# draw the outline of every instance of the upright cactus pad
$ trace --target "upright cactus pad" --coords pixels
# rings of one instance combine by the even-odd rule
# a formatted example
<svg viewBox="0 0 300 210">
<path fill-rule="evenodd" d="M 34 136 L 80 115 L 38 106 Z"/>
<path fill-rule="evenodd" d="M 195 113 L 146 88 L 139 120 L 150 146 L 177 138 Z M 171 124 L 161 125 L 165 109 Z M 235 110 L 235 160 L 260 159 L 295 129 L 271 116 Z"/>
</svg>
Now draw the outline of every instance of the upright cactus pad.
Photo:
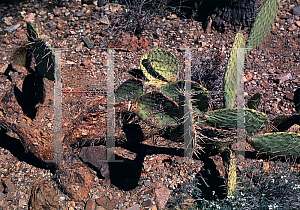
<svg viewBox="0 0 300 210">
<path fill-rule="evenodd" d="M 300 134 L 284 132 L 277 132 L 273 133 L 268 133 L 255 135 L 248 139 L 247 140 L 256 150 L 267 153 L 268 155 L 275 156 L 295 157 L 299 157 L 300 155 Z"/>
<path fill-rule="evenodd" d="M 142 95 L 143 95 L 143 84 L 142 80 L 138 79 L 130 79 L 121 84 L 117 89 L 115 94 L 116 96 L 116 100 L 118 101 L 122 101 L 135 100 Z"/>
<path fill-rule="evenodd" d="M 235 158 L 233 153 L 232 150 L 226 147 L 226 148 L 223 149 L 221 154 L 223 162 L 223 166 L 224 165 L 227 178 L 228 195 L 231 195 L 235 189 L 236 187 L 236 169 Z"/>
<path fill-rule="evenodd" d="M 40 76 L 45 77 L 50 80 L 54 81 L 54 63 L 55 65 L 54 57 L 51 50 L 46 45 L 44 41 L 40 39 L 39 39 L 35 41 L 32 46 L 33 53 L 35 60 L 36 64 L 36 68 L 35 66 L 37 72 Z"/>
<path fill-rule="evenodd" d="M 150 121 L 158 128 L 166 127 L 170 126 L 174 126 L 178 124 L 178 119 L 180 118 L 179 111 L 179 107 L 177 103 L 172 99 L 162 93 L 157 91 L 153 91 L 145 94 L 141 96 L 137 99 L 136 112 L 142 120 L 145 120 Z"/>
<path fill-rule="evenodd" d="M 153 49 L 155 50 L 151 50 L 148 54 L 143 55 L 140 60 L 140 65 L 144 75 L 145 75 L 148 80 L 150 80 L 148 83 L 155 86 L 159 88 L 169 82 L 173 82 L 177 79 L 178 75 L 179 64 L 175 56 L 171 53 L 163 49 Z"/>
<path fill-rule="evenodd" d="M 245 41 L 242 33 L 241 31 L 237 33 L 237 34 L 234 41 L 228 62 L 224 77 L 224 100 L 226 108 L 234 108 L 235 106 L 236 99 L 237 81 L 237 70 L 238 54 L 237 56 L 238 51 L 237 48 L 244 48 L 245 46 Z M 239 62 L 243 62 L 245 61 L 241 61 Z"/>
<path fill-rule="evenodd" d="M 213 126 L 220 128 L 227 129 L 236 129 L 237 125 L 237 108 L 224 108 L 226 109 L 221 109 L 212 111 L 208 111 L 205 115 L 205 117 L 208 123 Z M 245 127 L 248 133 L 250 134 L 255 133 L 263 129 L 268 123 L 268 118 L 266 114 L 250 109 L 245 108 L 244 110 L 245 116 Z"/>
<path fill-rule="evenodd" d="M 255 49 L 265 38 L 268 34 L 271 29 L 274 22 L 275 21 L 278 10 L 278 0 L 266 0 L 265 4 L 262 7 L 256 18 L 254 23 L 251 29 L 249 37 L 247 41 L 247 51 L 249 52 L 253 49 Z"/>
<path fill-rule="evenodd" d="M 35 69 L 40 76 L 45 77 L 50 80 L 54 80 L 54 63 L 55 65 L 53 51 L 50 49 L 42 39 L 40 39 L 37 31 L 31 24 L 27 23 L 27 34 L 29 42 L 30 48 L 32 52 L 35 59 L 36 65 Z"/>
</svg>

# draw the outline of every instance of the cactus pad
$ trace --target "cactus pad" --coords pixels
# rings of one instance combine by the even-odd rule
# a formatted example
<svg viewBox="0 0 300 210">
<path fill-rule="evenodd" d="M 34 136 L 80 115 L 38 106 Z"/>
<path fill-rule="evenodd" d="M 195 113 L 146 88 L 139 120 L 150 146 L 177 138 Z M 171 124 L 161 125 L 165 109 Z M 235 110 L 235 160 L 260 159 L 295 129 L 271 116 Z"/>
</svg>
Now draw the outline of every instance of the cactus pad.
<svg viewBox="0 0 300 210">
<path fill-rule="evenodd" d="M 232 195 L 234 190 L 236 187 L 236 169 L 235 158 L 233 152 L 227 147 L 223 149 L 221 154 L 226 173 L 227 179 L 228 195 Z"/>
<path fill-rule="evenodd" d="M 169 82 L 172 82 L 176 80 L 178 76 L 178 72 L 179 66 L 178 62 L 175 56 L 171 53 L 163 49 L 153 49 L 155 50 L 151 50 L 148 54 L 143 55 L 140 60 L 140 65 L 143 72 L 146 77 L 146 78 L 150 80 L 148 83 L 155 86 L 159 88 Z"/>
<path fill-rule="evenodd" d="M 136 79 L 131 79 L 126 81 L 117 88 L 116 93 L 116 100 L 119 101 L 123 101 L 134 100 L 143 95 L 143 85 L 142 80 Z"/>
<path fill-rule="evenodd" d="M 259 104 L 261 99 L 261 94 L 259 93 L 254 94 L 250 99 L 249 99 L 247 103 L 247 107 L 250 109 L 257 109 L 257 108 Z"/>
<path fill-rule="evenodd" d="M 265 38 L 268 34 L 271 29 L 274 22 L 275 21 L 278 9 L 278 0 L 266 0 L 265 4 L 262 7 L 255 20 L 251 29 L 249 37 L 247 43 L 248 52 L 252 51 L 251 50 L 256 48 Z"/>
<path fill-rule="evenodd" d="M 210 125 L 225 129 L 236 129 L 237 125 L 237 108 L 224 108 L 226 109 L 221 109 L 212 111 L 208 111 L 205 115 L 205 117 L 207 121 Z M 250 134 L 255 133 L 263 129 L 268 123 L 268 118 L 266 114 L 250 109 L 245 108 L 244 110 L 245 118 L 245 127 L 248 133 Z"/>
<path fill-rule="evenodd" d="M 141 118 L 143 120 L 152 121 L 155 127 L 159 128 L 177 125 L 179 117 L 180 117 L 179 112 L 179 107 L 177 103 L 172 99 L 167 96 L 161 92 L 157 91 L 153 91 L 145 94 L 141 96 L 137 99 L 136 112 Z"/>
<path fill-rule="evenodd" d="M 274 133 L 268 133 L 255 135 L 248 139 L 247 141 L 257 150 L 261 152 L 265 152 L 269 155 L 274 156 L 297 157 L 300 157 L 300 134 L 284 132 L 276 132 Z"/>
<path fill-rule="evenodd" d="M 12 55 L 11 58 L 12 61 L 14 65 L 24 66 L 25 68 L 26 64 L 26 56 L 31 56 L 33 55 L 29 52 L 29 48 L 30 48 L 28 44 L 25 44 L 19 47 L 14 50 Z"/>
<path fill-rule="evenodd" d="M 225 106 L 228 108 L 234 108 L 235 106 L 236 99 L 237 81 L 237 61 L 238 63 L 237 57 L 238 59 L 237 52 L 238 52 L 237 48 L 244 48 L 245 46 L 245 41 L 242 33 L 241 31 L 237 33 L 237 34 L 234 41 L 228 62 L 224 77 L 224 98 Z"/>
<path fill-rule="evenodd" d="M 191 92 L 192 109 L 198 111 L 196 112 L 201 113 L 201 111 L 205 111 L 208 109 L 209 105 L 209 100 L 206 88 L 202 87 L 200 84 L 193 81 L 191 81 L 191 86 L 192 94 Z M 182 106 L 185 102 L 184 94 L 185 88 L 185 81 L 175 81 L 164 86 L 159 90 L 163 92 L 163 93 L 175 100 L 178 104 Z"/>
</svg>

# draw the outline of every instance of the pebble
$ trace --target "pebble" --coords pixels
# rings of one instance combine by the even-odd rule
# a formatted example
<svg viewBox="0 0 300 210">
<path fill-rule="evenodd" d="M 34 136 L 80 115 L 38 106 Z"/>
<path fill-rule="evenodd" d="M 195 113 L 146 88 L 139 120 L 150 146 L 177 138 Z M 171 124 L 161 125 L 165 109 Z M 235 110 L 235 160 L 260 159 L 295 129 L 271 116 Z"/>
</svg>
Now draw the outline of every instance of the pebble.
<svg viewBox="0 0 300 210">
<path fill-rule="evenodd" d="M 20 24 L 17 24 L 13 25 L 9 27 L 4 29 L 4 31 L 11 32 L 12 32 L 19 28 L 20 26 Z"/>
<path fill-rule="evenodd" d="M 293 24 L 288 28 L 289 31 L 293 31 L 298 28 L 297 27 L 295 24 Z"/>
<path fill-rule="evenodd" d="M 295 7 L 292 9 L 292 13 L 295 15 L 300 15 L 300 7 Z"/>
<path fill-rule="evenodd" d="M 84 10 L 82 10 L 74 14 L 75 17 L 82 17 L 84 14 Z"/>
</svg>

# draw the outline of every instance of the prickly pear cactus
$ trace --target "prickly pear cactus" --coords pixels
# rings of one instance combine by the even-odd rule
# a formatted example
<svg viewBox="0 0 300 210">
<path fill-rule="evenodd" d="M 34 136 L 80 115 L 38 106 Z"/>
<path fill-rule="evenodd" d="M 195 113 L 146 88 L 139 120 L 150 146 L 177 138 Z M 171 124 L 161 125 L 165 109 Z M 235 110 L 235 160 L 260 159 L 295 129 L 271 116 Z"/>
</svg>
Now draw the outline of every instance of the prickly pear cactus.
<svg viewBox="0 0 300 210">
<path fill-rule="evenodd" d="M 222 150 L 221 154 L 227 178 L 227 183 L 228 193 L 226 194 L 230 195 L 232 194 L 236 186 L 236 169 L 235 158 L 233 153 L 232 150 L 227 147 Z"/>
<path fill-rule="evenodd" d="M 256 110 L 259 104 L 261 99 L 261 94 L 259 93 L 254 94 L 250 99 L 249 99 L 247 103 L 247 107 L 250 109 L 252 109 Z"/>
<path fill-rule="evenodd" d="M 55 65 L 54 57 L 54 53 L 46 44 L 41 38 L 40 40 L 37 30 L 31 24 L 27 23 L 27 35 L 29 43 L 23 45 L 15 49 L 11 58 L 13 64 L 21 66 L 30 67 L 31 59 L 33 55 L 36 64 L 35 69 L 35 70 L 39 75 L 48 79 L 54 81 L 54 63 Z"/>
<path fill-rule="evenodd" d="M 209 106 L 210 102 L 209 101 L 208 94 L 207 90 L 198 83 L 191 81 L 191 88 L 192 92 L 191 95 L 192 109 L 194 110 L 198 113 L 202 113 L 202 112 L 207 110 Z M 185 98 L 184 94 L 185 88 L 185 81 L 176 81 L 166 85 L 161 88 L 160 89 L 163 93 L 175 100 L 180 106 L 183 106 L 185 102 Z"/>
<path fill-rule="evenodd" d="M 251 50 L 256 48 L 265 38 L 268 34 L 271 29 L 274 22 L 275 21 L 278 10 L 278 0 L 266 0 L 265 4 L 262 7 L 256 18 L 254 23 L 251 29 L 249 37 L 247 41 L 247 51 L 250 52 Z"/>
<path fill-rule="evenodd" d="M 237 125 L 237 108 L 224 108 L 226 109 L 221 109 L 212 111 L 208 111 L 205 115 L 205 117 L 208 123 L 213 126 L 229 130 L 232 129 L 236 129 Z M 263 129 L 268 123 L 268 118 L 266 114 L 250 109 L 245 108 L 244 110 L 245 116 L 245 127 L 248 133 L 250 134 L 255 133 Z"/>
<path fill-rule="evenodd" d="M 130 79 L 121 84 L 117 89 L 115 93 L 116 99 L 116 101 L 128 101 L 135 100 L 142 95 L 143 95 L 143 81 L 139 79 Z"/>
<path fill-rule="evenodd" d="M 146 84 L 150 84 L 155 86 L 159 88 L 164 85 L 165 85 L 169 82 L 173 82 L 177 79 L 178 75 L 179 64 L 175 56 L 171 53 L 163 49 L 153 49 L 155 50 L 151 50 L 148 54 L 143 55 L 140 60 L 140 65 L 143 72 L 147 79 L 151 81 L 147 82 L 146 83 Z"/>
<path fill-rule="evenodd" d="M 153 123 L 157 128 L 161 128 L 170 126 L 174 126 L 178 124 L 178 119 L 180 118 L 179 111 L 179 107 L 177 103 L 172 99 L 167 96 L 161 92 L 155 91 L 144 94 L 137 99 L 136 109 L 135 112 L 140 116 L 142 120 L 145 120 Z"/>
<path fill-rule="evenodd" d="M 296 157 L 300 157 L 300 134 L 293 133 L 287 132 L 276 132 L 274 133 L 268 133 L 255 135 L 246 140 L 256 149 L 257 150 L 261 152 L 266 153 L 269 155 L 274 156 Z"/>
<path fill-rule="evenodd" d="M 238 59 L 237 61 L 238 55 L 237 57 L 238 49 L 236 48 L 244 48 L 245 46 L 245 42 L 244 37 L 241 31 L 239 31 L 236 36 L 232 48 L 225 73 L 224 78 L 224 98 L 225 106 L 228 108 L 234 108 L 235 106 L 236 99 L 237 81 L 237 65 Z"/>
</svg>

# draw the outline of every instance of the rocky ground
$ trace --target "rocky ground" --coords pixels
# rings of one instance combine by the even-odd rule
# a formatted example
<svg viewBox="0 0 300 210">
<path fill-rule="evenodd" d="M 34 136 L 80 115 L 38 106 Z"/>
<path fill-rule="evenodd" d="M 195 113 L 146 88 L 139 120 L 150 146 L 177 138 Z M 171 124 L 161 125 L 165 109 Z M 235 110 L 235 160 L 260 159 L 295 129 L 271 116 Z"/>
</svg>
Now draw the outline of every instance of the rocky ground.
<svg viewBox="0 0 300 210">
<path fill-rule="evenodd" d="M 101 7 L 90 4 L 83 4 L 75 1 L 61 7 L 54 7 L 45 2 L 23 1 L 19 3 L 0 5 L 0 27 L 0 74 L 8 67 L 13 50 L 26 42 L 26 21 L 32 21 L 38 24 L 40 36 L 53 47 L 62 49 L 62 59 L 63 109 L 63 123 L 67 123 L 84 108 L 87 100 L 99 97 L 99 93 L 72 92 L 72 90 L 106 90 L 106 47 L 123 48 L 115 51 L 114 58 L 116 81 L 117 86 L 127 79 L 132 77 L 125 72 L 139 67 L 139 58 L 149 50 L 155 48 L 164 48 L 174 53 L 183 68 L 184 62 L 184 51 L 178 48 L 193 48 L 192 69 L 192 79 L 207 87 L 213 100 L 213 108 L 222 107 L 222 80 L 230 51 L 236 32 L 232 31 L 218 32 L 213 29 L 205 33 L 200 22 L 178 18 L 175 14 L 163 15 L 151 15 L 144 11 L 132 11 L 121 5 L 111 4 Z M 28 209 L 31 191 L 35 191 L 34 184 L 39 184 L 52 203 L 59 203 L 51 209 L 156 209 L 165 207 L 170 209 L 194 207 L 193 200 L 189 192 L 176 192 L 183 186 L 189 185 L 202 166 L 202 161 L 185 162 L 183 157 L 175 154 L 171 155 L 164 151 L 160 154 L 154 154 L 146 150 L 138 170 L 134 166 L 131 170 L 136 170 L 129 174 L 139 174 L 129 179 L 124 175 L 124 180 L 134 183 L 132 188 L 124 190 L 118 182 L 97 177 L 95 184 L 90 192 L 88 201 L 75 202 L 61 191 L 54 180 L 54 170 L 35 161 L 33 157 L 25 153 L 14 134 L 9 132 L 8 136 L 2 135 L 0 141 L 1 176 L 0 193 L 0 209 Z M 258 110 L 268 114 L 270 120 L 283 116 L 289 116 L 297 114 L 293 100 L 294 92 L 300 86 L 299 55 L 300 34 L 300 9 L 292 9 L 299 6 L 299 2 L 290 0 L 281 0 L 279 12 L 272 30 L 262 44 L 247 56 L 245 70 L 245 102 L 254 94 L 258 92 L 263 95 Z M 46 102 L 39 106 L 36 121 L 41 125 L 53 128 L 53 82 L 49 80 L 45 82 Z M 183 146 L 163 139 L 158 140 L 148 139 L 143 144 L 169 148 L 179 148 Z M 132 160 L 138 155 L 126 149 L 116 148 L 116 154 Z M 259 161 L 247 157 L 239 162 L 239 167 L 246 168 Z M 4 92 L 10 84 L 3 74 L 0 78 L 0 92 Z M 222 175 L 225 175 L 219 154 L 212 157 Z M 272 171 L 273 164 L 264 160 L 265 167 Z M 246 39 L 250 29 L 245 29 L 244 34 Z M 181 202 L 177 201 L 180 196 L 185 197 Z M 122 178 L 122 171 L 117 171 Z M 49 184 L 41 185 L 45 181 Z M 251 147 L 247 146 L 251 152 Z"/>
</svg>

